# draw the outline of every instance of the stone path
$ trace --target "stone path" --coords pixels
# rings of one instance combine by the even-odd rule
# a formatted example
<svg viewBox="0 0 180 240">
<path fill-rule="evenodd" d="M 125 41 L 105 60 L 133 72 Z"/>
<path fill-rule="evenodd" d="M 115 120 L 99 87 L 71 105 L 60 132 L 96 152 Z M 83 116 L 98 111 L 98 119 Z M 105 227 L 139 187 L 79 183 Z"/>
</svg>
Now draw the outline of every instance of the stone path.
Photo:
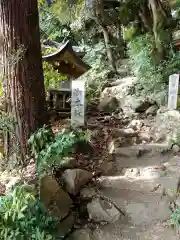
<svg viewBox="0 0 180 240">
<path fill-rule="evenodd" d="M 115 222 L 104 225 L 99 224 L 97 230 L 84 229 L 76 230 L 68 240 L 150 240 L 162 240 L 179 239 L 175 231 L 169 228 L 166 223 L 170 213 L 169 203 L 176 200 L 180 173 L 180 156 L 174 156 L 172 152 L 167 153 L 167 145 L 163 144 L 153 144 L 149 144 L 132 146 L 120 148 L 114 151 L 117 170 L 115 174 L 110 176 L 102 176 L 96 181 L 99 189 L 99 194 L 107 198 L 125 213 L 125 216 L 121 215 Z M 141 150 L 141 155 L 138 154 Z"/>
<path fill-rule="evenodd" d="M 165 226 L 164 222 L 168 219 L 170 211 L 169 207 L 169 203 L 176 195 L 179 178 L 180 162 L 180 158 L 172 155 L 171 153 L 163 155 L 162 153 L 167 150 L 167 146 L 162 144 L 148 144 L 144 145 L 132 146 L 124 148 L 121 148 L 115 151 L 115 159 L 117 167 L 117 173 L 113 176 L 104 176 L 99 179 L 100 189 L 101 194 L 112 200 L 120 208 L 125 212 L 126 217 L 121 216 L 121 218 L 113 224 L 109 224 L 105 226 L 100 227 L 99 230 L 94 231 L 92 237 L 93 240 L 132 240 L 151 239 L 162 240 L 177 239 L 174 231 L 166 227 Z M 140 157 L 136 157 L 138 150 L 144 150 L 144 154 Z"/>
</svg>

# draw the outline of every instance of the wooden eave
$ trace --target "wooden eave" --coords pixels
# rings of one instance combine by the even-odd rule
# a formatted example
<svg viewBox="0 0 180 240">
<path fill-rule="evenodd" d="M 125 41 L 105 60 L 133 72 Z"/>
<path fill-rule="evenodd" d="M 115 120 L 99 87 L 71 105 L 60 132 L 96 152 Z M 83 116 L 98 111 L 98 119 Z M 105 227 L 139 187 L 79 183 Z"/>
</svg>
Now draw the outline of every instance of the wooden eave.
<svg viewBox="0 0 180 240">
<path fill-rule="evenodd" d="M 43 61 L 45 61 L 50 63 L 53 65 L 54 69 L 58 70 L 60 73 L 71 76 L 71 77 L 76 78 L 80 77 L 82 75 L 90 69 L 90 66 L 84 63 L 79 56 L 78 57 L 75 51 L 74 51 L 70 42 L 68 40 L 64 45 L 59 48 L 56 52 L 42 57 Z M 59 63 L 59 66 L 56 65 L 56 63 Z"/>
</svg>

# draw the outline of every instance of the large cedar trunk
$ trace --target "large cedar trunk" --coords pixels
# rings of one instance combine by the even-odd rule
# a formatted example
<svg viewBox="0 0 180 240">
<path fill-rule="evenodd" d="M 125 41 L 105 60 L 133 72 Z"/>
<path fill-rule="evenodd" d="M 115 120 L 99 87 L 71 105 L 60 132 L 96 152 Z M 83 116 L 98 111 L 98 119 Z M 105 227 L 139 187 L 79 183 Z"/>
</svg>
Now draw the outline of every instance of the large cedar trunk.
<svg viewBox="0 0 180 240">
<path fill-rule="evenodd" d="M 5 149 L 5 154 L 8 156 L 12 154 L 12 150 L 15 144 L 18 143 L 20 152 L 20 158 L 23 162 L 27 153 L 27 141 L 30 135 L 36 130 L 48 122 L 47 111 L 45 101 L 45 92 L 43 78 L 43 74 L 40 42 L 39 25 L 37 0 L 0 0 L 0 30 L 3 37 L 2 54 L 4 90 L 5 104 L 6 112 L 10 114 L 15 120 L 14 129 L 14 139 L 10 133 L 6 134 Z"/>
</svg>

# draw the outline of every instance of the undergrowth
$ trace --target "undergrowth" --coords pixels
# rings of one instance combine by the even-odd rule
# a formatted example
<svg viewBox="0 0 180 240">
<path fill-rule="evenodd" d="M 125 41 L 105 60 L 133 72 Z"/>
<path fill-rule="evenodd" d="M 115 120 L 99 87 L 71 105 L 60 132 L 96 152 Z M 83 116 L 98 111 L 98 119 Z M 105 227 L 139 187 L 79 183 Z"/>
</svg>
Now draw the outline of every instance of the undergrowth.
<svg viewBox="0 0 180 240">
<path fill-rule="evenodd" d="M 169 53 L 169 57 L 165 60 L 157 64 L 156 61 L 156 54 L 155 50 L 154 39 L 149 35 L 145 36 L 141 36 L 137 37 L 129 43 L 128 48 L 128 54 L 131 60 L 132 70 L 134 74 L 138 79 L 137 84 L 131 89 L 131 93 L 137 96 L 149 96 L 154 99 L 157 103 L 162 104 L 166 100 L 165 98 L 167 94 L 169 74 L 170 75 L 179 71 L 180 53 L 173 53 L 173 51 Z"/>
<path fill-rule="evenodd" d="M 179 232 L 180 224 L 180 209 L 179 207 L 175 209 L 175 211 L 170 214 L 168 222 L 169 226 L 177 230 L 177 232 Z"/>
<path fill-rule="evenodd" d="M 26 192 L 22 186 L 17 187 L 11 192 L 8 195 L 0 197 L 0 239 L 5 240 L 46 240 L 50 240 L 54 239 L 54 234 L 55 234 L 58 222 L 59 219 L 50 217 L 47 213 L 43 204 L 38 200 L 30 193 Z"/>
<path fill-rule="evenodd" d="M 85 132 L 78 130 L 68 130 L 63 132 L 59 132 L 55 134 L 53 134 L 51 129 L 47 127 L 43 127 L 33 134 L 30 138 L 28 142 L 32 152 L 36 159 L 36 165 L 37 173 L 42 174 L 47 173 L 51 173 L 56 169 L 60 168 L 63 164 L 64 163 L 64 159 L 69 156 L 72 152 L 74 148 L 76 143 L 80 141 L 86 141 L 87 137 Z"/>
</svg>

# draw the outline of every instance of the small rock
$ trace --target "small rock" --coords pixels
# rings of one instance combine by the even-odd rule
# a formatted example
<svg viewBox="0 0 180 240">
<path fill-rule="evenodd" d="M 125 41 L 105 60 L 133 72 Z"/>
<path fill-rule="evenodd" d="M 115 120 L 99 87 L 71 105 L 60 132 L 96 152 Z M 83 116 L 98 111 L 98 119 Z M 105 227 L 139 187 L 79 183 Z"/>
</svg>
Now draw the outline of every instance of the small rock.
<svg viewBox="0 0 180 240">
<path fill-rule="evenodd" d="M 52 215 L 55 216 L 59 216 L 62 218 L 66 217 L 68 214 L 71 207 L 73 203 L 68 194 L 59 186 L 57 182 L 53 177 L 49 176 L 45 176 L 45 177 L 41 179 L 40 186 L 40 198 L 44 203 L 47 209 L 49 209 Z"/>
<path fill-rule="evenodd" d="M 177 145 L 173 145 L 172 149 L 173 153 L 178 153 L 180 151 L 180 147 Z"/>
<path fill-rule="evenodd" d="M 149 107 L 146 111 L 146 115 L 155 115 L 158 109 L 158 106 L 157 105 L 153 105 Z"/>
<path fill-rule="evenodd" d="M 81 230 L 76 230 L 72 233 L 70 237 L 67 238 L 67 240 L 91 240 L 91 233 L 90 229 L 79 229 Z"/>
<path fill-rule="evenodd" d="M 81 189 L 81 190 L 80 194 L 81 198 L 87 200 L 85 199 L 89 200 L 87 199 L 92 199 L 93 197 L 97 195 L 97 191 L 93 188 L 85 188 Z"/>
<path fill-rule="evenodd" d="M 96 222 L 105 222 L 112 223 L 118 220 L 120 216 L 120 212 L 116 209 L 114 205 L 105 200 L 102 200 L 98 198 L 97 198 L 92 201 L 92 202 L 87 205 L 88 212 L 89 214 L 89 218 L 95 221 Z"/>
<path fill-rule="evenodd" d="M 135 111 L 139 113 L 141 113 L 147 110 L 151 105 L 151 103 L 147 101 L 140 101 L 138 105 L 137 107 L 136 105 Z"/>
<path fill-rule="evenodd" d="M 79 169 L 66 169 L 62 176 L 62 180 L 64 181 L 66 189 L 70 194 L 77 195 L 82 187 L 88 183 L 92 178 L 93 177 L 92 173 L 89 172 L 85 170 Z"/>
</svg>

